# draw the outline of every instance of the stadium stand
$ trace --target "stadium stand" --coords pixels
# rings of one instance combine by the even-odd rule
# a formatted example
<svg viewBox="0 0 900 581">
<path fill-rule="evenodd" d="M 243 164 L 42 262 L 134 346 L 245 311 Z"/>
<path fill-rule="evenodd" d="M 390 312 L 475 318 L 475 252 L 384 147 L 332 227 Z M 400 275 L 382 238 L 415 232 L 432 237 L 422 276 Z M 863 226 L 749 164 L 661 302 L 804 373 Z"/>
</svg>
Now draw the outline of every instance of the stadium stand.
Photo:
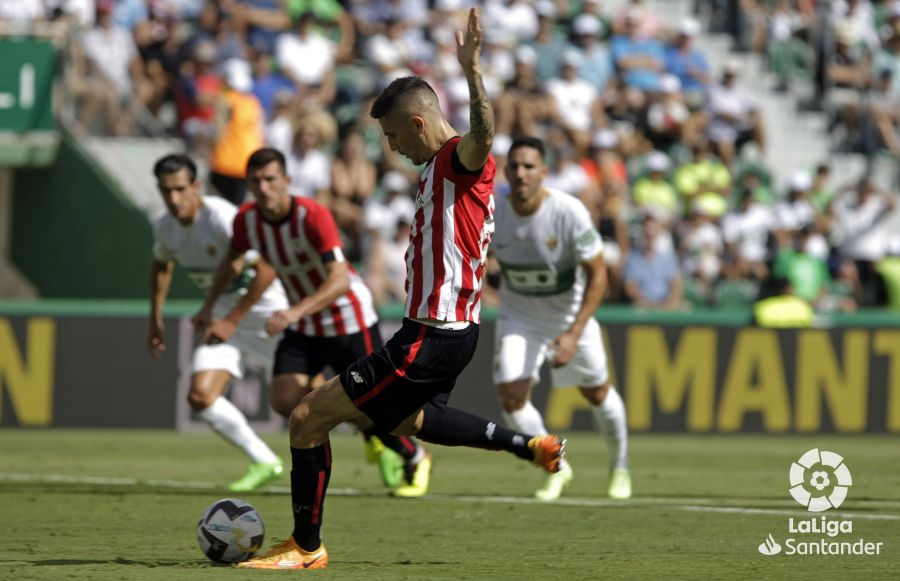
<svg viewBox="0 0 900 581">
<path fill-rule="evenodd" d="M 510 138 L 524 132 L 543 137 L 551 151 L 549 184 L 579 196 L 592 212 L 611 250 L 607 257 L 613 284 L 609 302 L 628 301 L 620 290 L 622 261 L 640 241 L 640 223 L 647 212 L 659 219 L 664 229 L 655 243 L 677 252 L 686 295 L 676 308 L 747 305 L 770 291 L 775 258 L 787 252 L 801 252 L 824 264 L 830 280 L 812 303 L 820 312 L 889 304 L 883 273 L 896 270 L 883 260 L 900 253 L 900 221 L 895 202 L 900 184 L 900 2 L 896 0 L 616 0 L 488 0 L 480 4 L 487 33 L 484 61 L 486 86 L 497 105 L 496 155 L 502 159 Z M 149 176 L 152 163 L 163 151 L 186 150 L 198 159 L 206 177 L 235 101 L 229 94 L 250 92 L 265 115 L 260 129 L 267 143 L 285 150 L 299 195 L 314 196 L 333 208 L 351 255 L 363 270 L 397 263 L 395 237 L 405 217 L 396 212 L 394 228 L 384 222 L 385 175 L 416 184 L 417 170 L 386 148 L 378 126 L 367 115 L 369 103 L 381 87 L 397 76 L 419 73 L 435 85 L 458 131 L 467 129 L 466 87 L 456 62 L 453 36 L 471 0 L 379 0 L 362 3 L 292 0 L 0 0 L 0 19 L 25 29 L 35 21 L 67 22 L 64 127 L 137 208 L 150 216 L 161 207 Z"/>
</svg>

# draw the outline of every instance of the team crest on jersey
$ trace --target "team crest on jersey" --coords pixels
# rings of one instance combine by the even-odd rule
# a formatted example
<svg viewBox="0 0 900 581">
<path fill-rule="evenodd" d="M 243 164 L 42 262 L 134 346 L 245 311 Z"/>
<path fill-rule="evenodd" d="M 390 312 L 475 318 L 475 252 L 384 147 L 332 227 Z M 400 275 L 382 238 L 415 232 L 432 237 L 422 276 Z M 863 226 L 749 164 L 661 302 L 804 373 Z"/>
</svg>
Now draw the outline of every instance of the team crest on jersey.
<svg viewBox="0 0 900 581">
<path fill-rule="evenodd" d="M 556 237 L 552 235 L 546 239 L 546 244 L 549 250 L 554 251 L 558 243 L 558 241 Z"/>
<path fill-rule="evenodd" d="M 216 249 L 215 245 L 211 244 L 210 244 L 205 247 L 206 252 L 209 256 L 214 257 L 216 256 Z"/>
</svg>

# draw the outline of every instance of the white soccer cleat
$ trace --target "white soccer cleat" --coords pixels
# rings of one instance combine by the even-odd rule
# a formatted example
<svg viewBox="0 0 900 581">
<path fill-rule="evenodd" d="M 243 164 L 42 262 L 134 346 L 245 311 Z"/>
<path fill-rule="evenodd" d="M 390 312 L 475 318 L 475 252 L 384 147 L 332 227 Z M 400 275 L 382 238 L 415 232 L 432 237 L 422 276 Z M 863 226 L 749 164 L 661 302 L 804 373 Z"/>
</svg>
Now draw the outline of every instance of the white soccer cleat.
<svg viewBox="0 0 900 581">
<path fill-rule="evenodd" d="M 564 488 L 569 485 L 575 475 L 569 463 L 562 463 L 558 472 L 553 473 L 548 475 L 543 486 L 535 492 L 535 498 L 544 501 L 553 501 L 558 499 L 561 495 Z"/>
</svg>

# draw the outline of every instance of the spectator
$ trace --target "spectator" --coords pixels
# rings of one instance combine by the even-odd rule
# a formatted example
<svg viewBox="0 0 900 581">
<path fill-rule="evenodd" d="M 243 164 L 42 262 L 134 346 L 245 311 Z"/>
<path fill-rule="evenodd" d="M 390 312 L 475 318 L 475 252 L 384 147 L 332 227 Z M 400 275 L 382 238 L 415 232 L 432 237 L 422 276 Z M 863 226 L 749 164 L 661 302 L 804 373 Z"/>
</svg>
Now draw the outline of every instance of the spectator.
<svg viewBox="0 0 900 581">
<path fill-rule="evenodd" d="M 538 31 L 534 39 L 529 45 L 534 51 L 537 57 L 535 67 L 537 77 L 545 83 L 559 76 L 561 56 L 567 45 L 565 37 L 556 26 L 556 7 L 552 0 L 538 0 L 535 4 L 535 9 L 538 15 Z"/>
<path fill-rule="evenodd" d="M 215 141 L 217 129 L 216 106 L 224 89 L 223 81 L 214 68 L 216 57 L 216 45 L 211 41 L 203 41 L 194 45 L 193 59 L 184 61 L 181 66 L 180 74 L 175 91 L 180 132 L 187 142 L 188 148 L 196 154 L 205 157 L 209 154 Z"/>
<path fill-rule="evenodd" d="M 117 110 L 121 104 L 126 110 L 119 117 L 113 130 L 116 134 L 123 135 L 129 131 L 134 117 L 135 105 L 149 102 L 154 92 L 152 85 L 145 75 L 144 65 L 139 56 L 136 45 L 130 32 L 114 23 L 112 16 L 113 4 L 111 0 L 99 0 L 97 6 L 97 19 L 94 27 L 84 32 L 82 42 L 84 53 L 92 65 L 107 81 L 112 83 L 118 97 Z"/>
<path fill-rule="evenodd" d="M 556 118 L 556 107 L 554 99 L 546 92 L 536 75 L 535 65 L 537 58 L 533 49 L 526 45 L 518 48 L 515 53 L 515 75 L 507 84 L 497 100 L 496 114 L 496 133 L 508 135 L 533 135 L 544 134 L 546 129 L 542 126 Z"/>
<path fill-rule="evenodd" d="M 655 151 L 647 156 L 646 161 L 647 175 L 637 180 L 633 187 L 633 199 L 638 210 L 647 213 L 652 213 L 667 229 L 672 226 L 677 216 L 678 198 L 676 191 L 667 178 L 671 165 L 669 157 L 661 152 Z"/>
<path fill-rule="evenodd" d="M 286 0 L 230 0 L 222 3 L 223 7 L 231 6 L 233 10 L 233 16 L 238 19 L 241 29 L 245 30 L 246 44 L 257 49 L 274 52 L 281 33 L 290 27 L 291 20 L 286 9 Z"/>
<path fill-rule="evenodd" d="M 667 72 L 674 75 L 679 79 L 684 96 L 685 102 L 690 108 L 695 109 L 702 105 L 711 80 L 709 64 L 705 56 L 698 50 L 693 47 L 694 38 L 699 34 L 701 28 L 699 22 L 692 18 L 685 18 L 679 25 L 675 42 L 667 48 L 665 56 L 665 67 Z"/>
<path fill-rule="evenodd" d="M 390 171 L 385 173 L 380 182 L 381 196 L 377 196 L 368 200 L 365 205 L 365 230 L 375 239 L 388 240 L 394 236 L 397 226 L 402 220 L 410 224 L 415 212 L 415 208 L 412 197 L 413 193 L 410 181 L 401 173 L 397 171 Z"/>
<path fill-rule="evenodd" d="M 780 248 L 776 256 L 773 267 L 773 275 L 777 278 L 786 278 L 790 283 L 795 295 L 815 307 L 821 304 L 827 292 L 830 278 L 825 260 L 816 255 L 816 243 L 812 238 L 816 231 L 810 226 L 803 226 L 794 240 L 793 246 Z"/>
<path fill-rule="evenodd" d="M 752 141 L 756 143 L 761 152 L 765 152 L 765 139 L 763 123 L 756 104 L 749 94 L 737 85 L 738 65 L 730 60 L 723 68 L 721 83 L 711 87 L 707 109 L 710 120 L 708 128 L 708 135 L 723 163 L 731 167 L 744 145 Z"/>
<path fill-rule="evenodd" d="M 252 94 L 253 82 L 250 63 L 233 58 L 224 64 L 224 76 L 225 90 L 219 97 L 216 103 L 216 141 L 212 152 L 210 172 L 210 182 L 221 196 L 237 206 L 243 204 L 246 194 L 246 163 L 252 153 L 264 144 L 264 114 L 257 98 Z"/>
<path fill-rule="evenodd" d="M 776 225 L 776 236 L 779 246 L 785 248 L 790 248 L 796 246 L 796 239 L 802 229 L 807 228 L 811 231 L 808 250 L 823 259 L 827 257 L 827 244 L 816 228 L 817 224 L 817 213 L 808 196 L 813 184 L 812 179 L 808 172 L 801 170 L 793 172 L 789 180 L 787 199 L 776 203 L 773 207 Z"/>
<path fill-rule="evenodd" d="M 0 21 L 5 20 L 9 20 L 19 22 L 25 22 L 46 20 L 48 16 L 45 5 L 42 0 L 0 0 Z"/>
<path fill-rule="evenodd" d="M 712 284 L 720 277 L 724 253 L 724 242 L 722 232 L 714 220 L 714 213 L 709 210 L 700 198 L 692 202 L 690 217 L 682 226 L 679 235 L 680 242 L 679 251 L 683 273 L 697 289 L 698 294 L 706 301 L 711 295 Z"/>
<path fill-rule="evenodd" d="M 837 243 L 839 256 L 854 261 L 862 290 L 862 303 L 866 306 L 884 305 L 885 299 L 884 288 L 876 267 L 877 263 L 886 255 L 890 232 L 889 219 L 897 206 L 895 196 L 879 190 L 869 178 L 863 178 L 855 188 L 856 198 L 847 197 L 847 189 L 837 198 L 832 206 L 834 236 Z"/>
<path fill-rule="evenodd" d="M 613 61 L 617 70 L 622 74 L 627 87 L 637 89 L 645 93 L 658 92 L 660 75 L 665 69 L 665 53 L 660 43 L 652 37 L 642 37 L 640 24 L 643 11 L 632 8 L 625 13 L 622 32 L 611 39 L 611 48 Z"/>
<path fill-rule="evenodd" d="M 642 237 L 640 244 L 630 250 L 625 260 L 624 275 L 624 288 L 626 297 L 634 306 L 669 309 L 681 308 L 682 284 L 677 259 L 672 249 L 660 250 L 657 242 L 662 224 L 649 214 L 643 218 L 641 229 Z"/>
<path fill-rule="evenodd" d="M 275 69 L 273 55 L 264 49 L 256 50 L 253 57 L 253 93 L 257 98 L 262 106 L 267 120 L 273 118 L 277 97 L 285 98 L 285 94 L 292 98 L 296 95 L 296 85 L 280 71 Z"/>
<path fill-rule="evenodd" d="M 295 82 L 302 98 L 314 100 L 324 106 L 330 105 L 334 99 L 336 88 L 334 74 L 334 65 L 337 46 L 335 42 L 321 35 L 313 29 L 314 19 L 312 13 L 303 13 L 295 20 L 293 31 L 281 33 L 278 37 L 275 51 L 276 59 L 281 71 L 289 78 Z"/>
<path fill-rule="evenodd" d="M 769 237 L 773 227 L 774 218 L 770 208 L 755 201 L 753 191 L 746 189 L 741 192 L 740 205 L 738 209 L 725 215 L 722 224 L 723 234 L 726 245 L 726 264 L 723 271 L 727 277 L 741 279 L 750 278 L 760 281 L 768 278 L 769 270 L 767 265 Z"/>
<path fill-rule="evenodd" d="M 289 152 L 294 141 L 295 109 L 294 105 L 295 99 L 292 89 L 283 89 L 275 95 L 273 114 L 265 126 L 265 144 L 281 152 Z"/>
<path fill-rule="evenodd" d="M 661 77 L 659 88 L 660 92 L 658 97 L 648 108 L 646 118 L 646 135 L 655 150 L 669 151 L 674 147 L 686 142 L 691 143 L 696 140 L 696 136 L 688 135 L 688 121 L 690 113 L 682 98 L 680 82 L 676 76 L 667 74 Z"/>
<path fill-rule="evenodd" d="M 683 207 L 690 208 L 698 201 L 702 200 L 703 207 L 711 211 L 714 217 L 719 218 L 723 215 L 727 208 L 727 202 L 732 186 L 731 175 L 727 167 L 712 155 L 707 141 L 701 139 L 691 147 L 691 161 L 679 167 L 675 174 L 674 183 L 681 197 Z"/>
<path fill-rule="evenodd" d="M 597 93 L 601 95 L 607 90 L 610 80 L 615 73 L 610 52 L 599 40 L 601 33 L 601 24 L 598 18 L 591 14 L 584 13 L 576 17 L 572 23 L 572 32 L 575 49 L 582 58 L 582 63 L 579 69 L 579 77 L 589 82 L 596 89 Z"/>
<path fill-rule="evenodd" d="M 557 115 L 562 126 L 577 149 L 582 152 L 586 150 L 589 143 L 592 127 L 602 124 L 602 110 L 597 91 L 590 83 L 578 77 L 578 72 L 584 59 L 579 53 L 568 49 L 562 56 L 561 77 L 547 82 L 547 90 L 555 102 Z"/>
<path fill-rule="evenodd" d="M 780 278 L 775 281 L 776 291 L 775 295 L 757 302 L 753 308 L 754 317 L 758 326 L 770 328 L 800 328 L 812 326 L 814 319 L 814 311 L 808 302 L 797 296 L 789 280 L 784 278 Z"/>
<path fill-rule="evenodd" d="M 294 139 L 292 149 L 288 152 L 287 159 L 288 173 L 291 177 L 290 190 L 290 195 L 313 198 L 326 205 L 329 201 L 331 184 L 331 169 L 332 161 L 322 150 L 322 134 L 320 128 L 314 123 L 307 119 L 298 126 Z"/>
</svg>

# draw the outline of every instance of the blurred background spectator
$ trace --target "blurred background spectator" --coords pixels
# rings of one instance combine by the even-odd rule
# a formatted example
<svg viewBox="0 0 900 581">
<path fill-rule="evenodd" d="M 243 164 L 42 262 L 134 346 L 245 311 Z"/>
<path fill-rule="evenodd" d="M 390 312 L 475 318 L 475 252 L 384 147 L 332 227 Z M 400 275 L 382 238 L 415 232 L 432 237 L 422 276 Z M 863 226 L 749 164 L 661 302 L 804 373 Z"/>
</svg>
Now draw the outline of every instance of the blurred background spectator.
<svg viewBox="0 0 900 581">
<path fill-rule="evenodd" d="M 468 87 L 456 60 L 455 31 L 463 27 L 468 7 L 479 4 L 486 33 L 483 69 L 496 114 L 495 158 L 502 164 L 511 139 L 527 134 L 546 140 L 549 184 L 584 200 L 604 240 L 610 285 L 607 300 L 662 308 L 747 306 L 779 285 L 821 312 L 895 303 L 900 222 L 895 215 L 900 169 L 900 0 L 575 0 L 372 0 L 351 3 L 339 0 L 0 0 L 0 21 L 20 26 L 39 20 L 64 20 L 72 29 L 66 72 L 73 131 L 100 136 L 174 135 L 200 161 L 212 191 L 238 204 L 245 199 L 244 164 L 248 153 L 265 143 L 286 153 L 293 194 L 314 197 L 331 207 L 346 242 L 348 256 L 366 273 L 379 302 L 402 300 L 403 249 L 409 229 L 419 169 L 389 149 L 367 109 L 382 87 L 400 75 L 421 74 L 433 85 L 457 131 L 468 130 Z M 811 154 L 777 147 L 801 130 L 827 146 Z M 506 192 L 502 172 L 498 172 L 497 195 Z M 850 175 L 846 160 L 863 160 Z"/>
</svg>

